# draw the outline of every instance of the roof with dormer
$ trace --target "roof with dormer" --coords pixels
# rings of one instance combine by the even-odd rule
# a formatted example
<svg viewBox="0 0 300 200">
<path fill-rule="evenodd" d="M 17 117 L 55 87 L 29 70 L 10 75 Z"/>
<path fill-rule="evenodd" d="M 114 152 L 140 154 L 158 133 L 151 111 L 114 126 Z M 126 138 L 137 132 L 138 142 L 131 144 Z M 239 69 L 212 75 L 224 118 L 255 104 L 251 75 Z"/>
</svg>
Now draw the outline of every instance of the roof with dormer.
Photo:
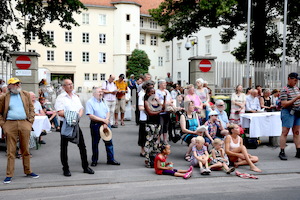
<svg viewBox="0 0 300 200">
<path fill-rule="evenodd" d="M 157 8 L 163 0 L 81 0 L 82 3 L 86 5 L 99 6 L 115 7 L 114 6 L 114 4 L 123 3 L 130 3 L 135 4 L 141 6 L 140 8 L 141 14 L 148 15 L 149 15 L 149 9 Z"/>
</svg>

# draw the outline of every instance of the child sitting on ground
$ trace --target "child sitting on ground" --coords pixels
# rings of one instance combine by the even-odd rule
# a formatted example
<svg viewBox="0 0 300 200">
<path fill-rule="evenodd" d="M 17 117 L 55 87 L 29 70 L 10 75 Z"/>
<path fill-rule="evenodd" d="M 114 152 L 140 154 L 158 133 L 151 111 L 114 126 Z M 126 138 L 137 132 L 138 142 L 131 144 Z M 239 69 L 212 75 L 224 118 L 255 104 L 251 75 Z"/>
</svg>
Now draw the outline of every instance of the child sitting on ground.
<svg viewBox="0 0 300 200">
<path fill-rule="evenodd" d="M 208 148 L 204 145 L 205 141 L 203 137 L 202 136 L 198 136 L 194 139 L 196 140 L 196 144 L 192 147 L 192 152 L 191 161 L 190 161 L 192 166 L 199 166 L 200 168 L 200 173 L 203 175 L 207 175 L 211 173 L 211 171 L 208 166 L 208 161 L 209 155 L 207 149 Z M 205 167 L 205 168 L 203 167 L 204 165 Z"/>
<path fill-rule="evenodd" d="M 155 173 L 159 175 L 170 175 L 178 177 L 182 177 L 185 179 L 186 179 L 190 178 L 192 174 L 193 169 L 192 165 L 188 170 L 178 170 L 173 168 L 173 163 L 171 162 L 166 162 L 167 158 L 167 156 L 171 153 L 170 146 L 171 145 L 165 144 L 164 144 L 160 147 L 161 153 L 157 154 L 155 158 L 154 163 Z"/>
<path fill-rule="evenodd" d="M 223 167 L 223 168 L 228 175 L 236 169 L 233 167 L 230 168 L 228 167 L 229 163 L 228 157 L 225 155 L 225 151 L 222 147 L 223 142 L 221 139 L 217 138 L 215 140 L 214 138 L 213 144 L 214 148 L 211 151 L 212 157 L 211 164 L 210 168 L 219 168 Z"/>
</svg>

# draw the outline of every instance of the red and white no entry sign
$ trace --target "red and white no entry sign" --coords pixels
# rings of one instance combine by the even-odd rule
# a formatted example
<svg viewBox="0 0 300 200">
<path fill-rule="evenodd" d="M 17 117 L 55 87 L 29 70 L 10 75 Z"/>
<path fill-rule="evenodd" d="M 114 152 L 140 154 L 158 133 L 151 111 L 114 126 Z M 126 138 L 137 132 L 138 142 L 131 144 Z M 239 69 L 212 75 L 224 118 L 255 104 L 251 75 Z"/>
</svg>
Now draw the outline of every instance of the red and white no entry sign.
<svg viewBox="0 0 300 200">
<path fill-rule="evenodd" d="M 27 56 L 18 56 L 16 59 L 16 66 L 20 69 L 28 69 L 31 65 L 31 61 L 29 57 Z"/>
<path fill-rule="evenodd" d="M 210 70 L 212 66 L 211 62 L 209 61 L 210 60 L 205 59 L 201 60 L 199 64 L 199 68 L 202 72 L 206 72 L 210 71 Z"/>
</svg>

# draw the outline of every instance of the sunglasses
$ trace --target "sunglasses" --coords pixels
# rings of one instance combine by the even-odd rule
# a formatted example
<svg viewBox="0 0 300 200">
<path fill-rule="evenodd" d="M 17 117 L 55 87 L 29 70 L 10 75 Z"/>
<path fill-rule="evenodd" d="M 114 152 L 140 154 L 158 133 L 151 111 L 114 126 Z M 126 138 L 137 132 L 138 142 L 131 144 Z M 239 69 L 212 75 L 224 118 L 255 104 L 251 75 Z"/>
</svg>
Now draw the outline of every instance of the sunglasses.
<svg viewBox="0 0 300 200">
<path fill-rule="evenodd" d="M 220 107 L 225 106 L 223 105 L 216 105 Z"/>
</svg>

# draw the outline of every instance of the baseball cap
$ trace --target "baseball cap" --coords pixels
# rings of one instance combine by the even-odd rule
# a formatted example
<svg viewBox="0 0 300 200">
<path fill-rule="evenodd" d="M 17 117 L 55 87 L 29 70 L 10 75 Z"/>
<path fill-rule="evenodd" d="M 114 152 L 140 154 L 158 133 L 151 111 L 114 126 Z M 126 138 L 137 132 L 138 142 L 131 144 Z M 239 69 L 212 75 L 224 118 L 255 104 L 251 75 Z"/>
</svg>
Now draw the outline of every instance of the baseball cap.
<svg viewBox="0 0 300 200">
<path fill-rule="evenodd" d="M 210 111 L 209 116 L 215 115 L 219 115 L 218 114 L 215 110 L 211 110 L 213 111 Z"/>
<path fill-rule="evenodd" d="M 293 72 L 289 74 L 288 77 L 291 78 L 295 78 L 299 80 L 300 80 L 300 76 L 299 78 L 298 73 Z"/>
<path fill-rule="evenodd" d="M 8 84 L 14 84 L 20 82 L 21 82 L 18 78 L 14 77 L 13 77 L 8 80 Z"/>
</svg>

